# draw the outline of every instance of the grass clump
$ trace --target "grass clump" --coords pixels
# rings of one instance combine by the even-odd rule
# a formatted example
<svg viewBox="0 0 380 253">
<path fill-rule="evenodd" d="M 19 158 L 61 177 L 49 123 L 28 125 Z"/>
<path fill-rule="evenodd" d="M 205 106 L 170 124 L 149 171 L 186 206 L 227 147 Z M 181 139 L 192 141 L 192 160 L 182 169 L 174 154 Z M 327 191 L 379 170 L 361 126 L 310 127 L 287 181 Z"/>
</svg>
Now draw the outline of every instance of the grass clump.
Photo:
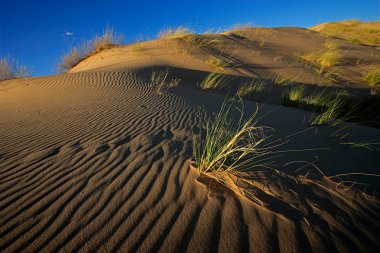
<svg viewBox="0 0 380 253">
<path fill-rule="evenodd" d="M 217 180 L 223 182 L 223 177 L 221 173 L 228 173 L 237 175 L 245 170 L 262 164 L 261 158 L 266 154 L 265 149 L 261 149 L 260 146 L 267 138 L 265 135 L 265 128 L 257 125 L 255 118 L 257 111 L 245 121 L 243 118 L 244 114 L 240 110 L 240 117 L 235 123 L 233 120 L 232 105 L 224 102 L 221 107 L 218 113 L 201 124 L 198 137 L 194 142 L 194 166 L 198 169 L 200 173 L 208 173 L 213 172 Z M 202 130 L 202 125 L 205 125 L 205 130 Z"/>
<path fill-rule="evenodd" d="M 341 63 L 341 60 L 343 55 L 341 51 L 339 50 L 334 49 L 330 49 L 326 51 L 321 51 L 309 53 L 308 54 L 300 55 L 299 56 L 301 59 L 321 68 L 329 68 L 337 65 Z"/>
<path fill-rule="evenodd" d="M 287 88 L 283 91 L 282 98 L 282 104 L 288 106 L 297 106 L 303 99 L 305 87 L 303 86 L 292 86 Z"/>
<path fill-rule="evenodd" d="M 213 56 L 211 56 L 207 61 L 208 64 L 216 68 L 221 69 L 225 69 L 223 68 L 228 67 L 229 64 L 221 59 Z"/>
<path fill-rule="evenodd" d="M 201 83 L 200 86 L 201 89 L 214 89 L 223 88 L 231 79 L 231 78 L 222 73 L 215 72 L 211 72 Z"/>
<path fill-rule="evenodd" d="M 181 37 L 193 33 L 192 29 L 188 28 L 190 27 L 183 26 L 180 26 L 176 27 L 171 27 L 164 29 L 159 32 L 157 37 L 160 39 L 168 39 L 177 37 Z"/>
<path fill-rule="evenodd" d="M 155 89 L 157 93 L 161 95 L 165 93 L 171 88 L 177 87 L 179 84 L 181 80 L 177 78 L 169 80 L 169 73 L 170 73 L 169 69 L 165 69 L 167 70 L 158 70 L 152 71 L 151 77 L 150 80 L 150 86 L 154 88 Z"/>
<path fill-rule="evenodd" d="M 95 36 L 90 42 L 90 47 L 92 47 L 92 51 L 98 52 L 102 50 L 106 49 L 110 47 L 119 45 L 123 38 L 123 35 L 116 33 L 114 29 L 109 27 L 107 27 L 104 31 L 102 35 L 98 36 Z"/>
<path fill-rule="evenodd" d="M 310 121 L 311 125 L 316 126 L 326 125 L 330 126 L 334 126 L 338 124 L 344 120 L 348 120 L 353 117 L 356 112 L 354 106 L 350 105 L 350 97 L 343 94 L 337 93 L 333 96 L 323 91 L 314 97 L 306 99 L 308 103 L 313 105 L 314 109 L 314 114 Z"/>
<path fill-rule="evenodd" d="M 330 40 L 326 41 L 323 45 L 327 48 L 331 50 L 338 50 L 340 48 L 340 44 L 334 41 Z"/>
<path fill-rule="evenodd" d="M 0 58 L 0 81 L 8 80 L 12 79 L 29 77 L 28 76 L 30 75 L 27 69 L 24 65 L 20 65 L 16 62 L 14 58 L 8 56 L 6 57 Z"/>
<path fill-rule="evenodd" d="M 246 82 L 242 83 L 239 87 L 236 93 L 236 95 L 239 99 L 240 98 L 246 97 L 253 93 L 259 93 L 263 91 L 265 89 L 266 85 L 264 80 L 254 79 L 253 80 Z"/>
<path fill-rule="evenodd" d="M 61 61 L 58 67 L 62 72 L 66 72 L 75 66 L 81 61 L 83 60 L 88 53 L 87 50 L 86 46 L 85 46 L 81 45 L 83 46 L 71 48 L 69 53 L 68 53 L 61 58 Z"/>
<path fill-rule="evenodd" d="M 227 46 L 230 45 L 223 40 L 216 36 L 204 35 L 192 34 L 191 34 L 184 36 L 182 39 L 188 43 L 196 46 L 205 48 L 214 49 L 220 51 L 225 47 L 229 47 Z"/>
<path fill-rule="evenodd" d="M 331 99 L 332 101 L 335 97 L 336 96 L 327 89 L 323 89 L 323 90 L 308 97 L 304 99 L 304 102 L 308 105 L 315 106 L 313 107 L 323 108 L 327 106 L 330 103 Z"/>
<path fill-rule="evenodd" d="M 182 39 L 186 41 L 186 42 L 190 44 L 195 45 L 202 47 L 204 47 L 208 46 L 209 42 L 209 40 L 204 36 L 196 34 L 191 34 L 184 36 Z"/>
<path fill-rule="evenodd" d="M 275 84 L 283 86 L 285 86 L 293 84 L 294 80 L 288 78 L 280 75 L 277 75 L 274 80 L 273 80 Z"/>
<path fill-rule="evenodd" d="M 113 28 L 108 27 L 104 30 L 102 35 L 96 35 L 93 39 L 86 41 L 82 42 L 81 44 L 74 47 L 70 48 L 69 53 L 68 53 L 62 57 L 60 62 L 58 66 L 58 69 L 64 72 L 66 72 L 76 66 L 80 62 L 91 55 L 100 52 L 100 51 L 111 47 L 120 45 L 121 40 L 122 42 L 123 36 L 116 33 Z"/>
<path fill-rule="evenodd" d="M 380 86 L 380 68 L 377 68 L 373 66 L 371 66 L 367 72 L 363 74 L 362 79 L 364 81 L 370 85 L 371 87 L 375 87 Z"/>
<path fill-rule="evenodd" d="M 253 26 L 254 25 L 250 22 L 246 22 L 248 23 L 238 23 L 231 26 L 231 27 L 226 30 L 230 32 L 234 31 L 241 30 L 249 28 L 252 28 Z"/>
</svg>

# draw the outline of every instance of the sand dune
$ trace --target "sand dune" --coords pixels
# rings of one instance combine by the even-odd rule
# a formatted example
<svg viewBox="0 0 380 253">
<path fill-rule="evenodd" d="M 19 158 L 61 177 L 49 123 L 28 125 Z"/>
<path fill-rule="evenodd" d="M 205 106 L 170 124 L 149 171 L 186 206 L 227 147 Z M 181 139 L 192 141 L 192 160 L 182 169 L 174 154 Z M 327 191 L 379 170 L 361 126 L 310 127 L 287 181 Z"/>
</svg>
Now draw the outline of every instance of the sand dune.
<svg viewBox="0 0 380 253">
<path fill-rule="evenodd" d="M 380 249 L 380 244 L 377 237 L 380 231 L 380 207 L 378 199 L 351 189 L 341 189 L 326 177 L 311 175 L 305 176 L 306 170 L 297 175 L 282 170 L 287 162 L 303 160 L 314 162 L 328 175 L 354 171 L 375 173 L 380 163 L 378 152 L 349 149 L 335 143 L 331 135 L 336 129 L 324 128 L 308 130 L 307 119 L 311 114 L 301 110 L 260 103 L 259 116 L 266 115 L 259 123 L 275 128 L 274 138 L 280 138 L 304 130 L 281 148 L 288 149 L 327 148 L 319 150 L 288 153 L 277 160 L 279 171 L 255 171 L 249 181 L 237 180 L 250 194 L 240 195 L 199 175 L 190 165 L 193 135 L 197 127 L 197 112 L 202 105 L 209 113 L 216 112 L 225 98 L 224 94 L 200 91 L 192 79 L 204 75 L 204 71 L 212 71 L 212 67 L 204 63 L 205 56 L 203 52 L 182 58 L 160 52 L 160 45 L 169 45 L 159 41 L 146 43 L 147 50 L 132 58 L 129 47 L 106 50 L 83 61 L 69 73 L 28 79 L 1 82 L 0 93 L 0 247 L 2 252 L 116 252 L 215 252 L 374 252 Z M 164 95 L 157 94 L 148 84 L 147 70 L 156 66 L 169 66 L 182 76 L 181 86 Z M 354 132 L 351 138 L 368 139 L 379 138 L 380 130 L 357 125 L 350 128 Z M 248 71 L 230 70 L 231 75 L 255 76 L 251 70 L 243 66 Z M 249 114 L 255 110 L 256 102 L 245 101 L 245 111 Z M 248 49 L 241 47 L 242 58 Z M 262 75 L 266 70 L 254 70 Z M 154 45 L 160 42 L 158 50 Z M 228 36 L 227 40 L 237 40 Z"/>
</svg>

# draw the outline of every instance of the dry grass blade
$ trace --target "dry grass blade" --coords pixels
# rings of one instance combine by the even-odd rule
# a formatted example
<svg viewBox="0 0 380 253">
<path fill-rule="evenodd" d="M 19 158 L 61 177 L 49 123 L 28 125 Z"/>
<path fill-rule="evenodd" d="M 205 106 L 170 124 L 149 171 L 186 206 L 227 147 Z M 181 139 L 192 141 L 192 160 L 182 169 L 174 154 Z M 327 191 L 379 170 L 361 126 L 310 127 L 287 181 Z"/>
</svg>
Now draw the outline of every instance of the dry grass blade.
<svg viewBox="0 0 380 253">
<path fill-rule="evenodd" d="M 29 72 L 27 70 L 25 66 L 21 65 L 18 64 L 14 59 L 9 56 L 1 58 L 0 59 L 0 81 L 13 79 L 20 78 L 24 78 L 29 76 Z"/>
<path fill-rule="evenodd" d="M 123 36 L 115 32 L 113 28 L 107 27 L 104 31 L 102 35 L 97 35 L 92 39 L 88 41 L 84 41 L 79 45 L 70 49 L 68 53 L 61 58 L 61 62 L 58 66 L 59 70 L 66 72 L 74 67 L 80 62 L 92 54 L 94 54 L 100 51 L 114 46 L 118 46 L 122 40 Z"/>
<path fill-rule="evenodd" d="M 375 87 L 380 86 L 380 68 L 377 68 L 372 65 L 363 75 L 362 79 L 372 87 Z"/>
<path fill-rule="evenodd" d="M 193 33 L 193 30 L 188 27 L 184 26 L 179 26 L 177 27 L 171 27 L 164 29 L 160 31 L 157 37 L 160 39 L 168 39 L 172 38 L 181 37 Z"/>
<path fill-rule="evenodd" d="M 201 82 L 200 87 L 202 89 L 212 89 L 223 88 L 231 79 L 232 78 L 225 75 L 222 73 L 212 72 Z"/>
<path fill-rule="evenodd" d="M 327 68 L 335 66 L 341 63 L 341 60 L 343 55 L 341 51 L 336 49 L 330 49 L 326 51 L 323 51 L 313 52 L 306 54 L 302 55 L 298 55 L 298 57 L 307 62 L 311 63 L 316 66 L 324 68 Z"/>
<path fill-rule="evenodd" d="M 286 77 L 279 75 L 277 75 L 273 81 L 275 84 L 285 86 L 290 85 L 294 83 L 294 79 L 290 79 Z"/>
<path fill-rule="evenodd" d="M 181 80 L 177 78 L 168 80 L 170 72 L 168 68 L 164 70 L 154 70 L 151 75 L 150 82 L 150 86 L 154 88 L 155 89 L 157 93 L 161 95 L 165 93 L 171 88 L 177 87 L 179 84 Z"/>
<path fill-rule="evenodd" d="M 253 80 L 246 82 L 242 83 L 239 87 L 236 93 L 236 95 L 238 98 L 242 98 L 248 96 L 253 93 L 257 93 L 261 92 L 265 89 L 266 85 L 264 80 L 253 79 Z"/>
<path fill-rule="evenodd" d="M 296 106 L 303 98 L 305 87 L 303 86 L 291 86 L 293 87 L 286 88 L 283 93 L 282 96 L 282 103 L 283 105 L 292 106 Z"/>
<path fill-rule="evenodd" d="M 253 168 L 259 166 L 268 166 L 269 162 L 263 162 L 269 159 L 262 159 L 269 154 L 268 148 L 260 148 L 261 144 L 267 139 L 266 131 L 270 128 L 259 126 L 255 120 L 257 111 L 245 120 L 243 118 L 244 114 L 240 110 L 240 117 L 236 122 L 232 121 L 232 105 L 224 102 L 221 107 L 219 112 L 211 118 L 200 124 L 205 123 L 205 131 L 201 126 L 198 138 L 194 143 L 194 154 L 195 160 L 194 164 L 200 173 L 217 172 L 226 172 L 234 175 L 238 175 L 248 168 Z"/>
</svg>

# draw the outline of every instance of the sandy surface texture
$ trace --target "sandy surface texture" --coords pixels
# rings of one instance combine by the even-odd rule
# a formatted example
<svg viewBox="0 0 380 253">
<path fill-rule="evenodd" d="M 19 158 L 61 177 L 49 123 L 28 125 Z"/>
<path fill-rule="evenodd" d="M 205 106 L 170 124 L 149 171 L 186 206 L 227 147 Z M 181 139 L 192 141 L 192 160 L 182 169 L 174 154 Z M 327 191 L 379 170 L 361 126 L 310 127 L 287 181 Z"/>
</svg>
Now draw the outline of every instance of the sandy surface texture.
<svg viewBox="0 0 380 253">
<path fill-rule="evenodd" d="M 68 73 L 22 80 L 5 81 L 0 84 L 0 252 L 7 252 L 231 252 L 377 252 L 380 248 L 380 207 L 376 192 L 379 182 L 372 178 L 362 180 L 371 183 L 372 194 L 365 194 L 355 188 L 344 187 L 327 176 L 350 172 L 375 173 L 379 172 L 380 156 L 378 151 L 351 147 L 337 143 L 334 133 L 350 128 L 349 141 L 380 139 L 380 129 L 344 123 L 336 127 L 313 128 L 307 123 L 311 113 L 298 109 L 280 106 L 275 102 L 268 104 L 244 100 L 244 112 L 249 116 L 259 105 L 259 124 L 274 128 L 272 140 L 285 139 L 284 144 L 276 149 L 287 151 L 275 160 L 275 170 L 258 169 L 250 171 L 249 178 L 231 178 L 244 192 L 234 191 L 200 173 L 189 164 L 193 158 L 193 139 L 199 125 L 197 116 L 201 107 L 210 114 L 218 111 L 226 95 L 222 91 L 208 92 L 199 89 L 196 84 L 215 67 L 205 63 L 213 52 L 184 43 L 183 39 L 143 42 L 140 47 L 127 46 L 108 49 L 84 60 Z M 244 30 L 219 36 L 229 45 L 223 52 L 235 64 L 225 72 L 240 77 L 295 75 L 301 83 L 312 85 L 313 74 L 299 67 L 289 68 L 286 59 L 291 53 L 306 47 L 318 48 L 323 37 L 312 31 L 293 28 L 280 28 L 269 30 Z M 181 78 L 180 86 L 160 95 L 149 85 L 152 68 L 171 67 L 173 75 Z M 350 44 L 345 57 L 362 56 L 369 62 L 378 62 L 379 58 L 363 46 Z M 342 73 L 350 73 L 350 80 L 360 80 L 359 66 L 340 66 Z M 264 33 L 265 40 L 263 48 L 253 42 L 258 33 Z M 307 161 L 317 166 L 326 176 L 322 176 L 311 164 L 296 172 L 303 164 L 298 161 Z M 351 89 L 367 90 L 359 81 L 347 84 Z M 283 57 L 281 62 L 273 60 L 280 51 Z M 191 53 L 184 53 L 180 48 L 185 45 Z M 227 50 L 236 50 L 232 57 Z"/>
</svg>

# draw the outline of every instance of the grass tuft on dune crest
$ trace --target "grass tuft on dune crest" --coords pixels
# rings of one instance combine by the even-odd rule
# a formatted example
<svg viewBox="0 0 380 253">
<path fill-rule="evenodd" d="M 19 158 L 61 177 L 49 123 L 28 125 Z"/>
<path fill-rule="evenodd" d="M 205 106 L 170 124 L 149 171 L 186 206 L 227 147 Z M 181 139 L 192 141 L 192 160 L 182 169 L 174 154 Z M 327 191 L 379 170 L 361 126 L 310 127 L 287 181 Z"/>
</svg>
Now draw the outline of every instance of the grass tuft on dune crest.
<svg viewBox="0 0 380 253">
<path fill-rule="evenodd" d="M 29 73 L 27 69 L 24 65 L 20 65 L 16 62 L 14 58 L 13 58 L 9 56 L 1 58 L 0 59 L 0 81 L 8 80 L 13 79 L 20 78 L 24 78 L 29 76 Z"/>
<path fill-rule="evenodd" d="M 326 35 L 335 37 L 343 39 L 355 44 L 380 45 L 380 21 L 369 22 L 365 22 L 358 20 L 352 19 L 354 20 L 347 20 L 338 22 L 334 22 L 322 23 L 309 29 L 314 30 Z"/>
<path fill-rule="evenodd" d="M 177 27 L 171 27 L 164 29 L 163 29 L 159 32 L 157 37 L 160 39 L 168 39 L 173 38 L 180 37 L 194 33 L 193 32 L 193 30 L 188 27 L 184 26 L 179 26 Z"/>
<path fill-rule="evenodd" d="M 66 72 L 76 66 L 80 62 L 92 54 L 98 53 L 102 50 L 110 48 L 114 46 L 118 46 L 123 39 L 123 35 L 116 33 L 113 28 L 107 27 L 104 31 L 102 35 L 97 35 L 92 39 L 84 42 L 77 46 L 70 48 L 69 53 L 68 53 L 62 57 L 58 67 L 62 72 Z"/>
</svg>

